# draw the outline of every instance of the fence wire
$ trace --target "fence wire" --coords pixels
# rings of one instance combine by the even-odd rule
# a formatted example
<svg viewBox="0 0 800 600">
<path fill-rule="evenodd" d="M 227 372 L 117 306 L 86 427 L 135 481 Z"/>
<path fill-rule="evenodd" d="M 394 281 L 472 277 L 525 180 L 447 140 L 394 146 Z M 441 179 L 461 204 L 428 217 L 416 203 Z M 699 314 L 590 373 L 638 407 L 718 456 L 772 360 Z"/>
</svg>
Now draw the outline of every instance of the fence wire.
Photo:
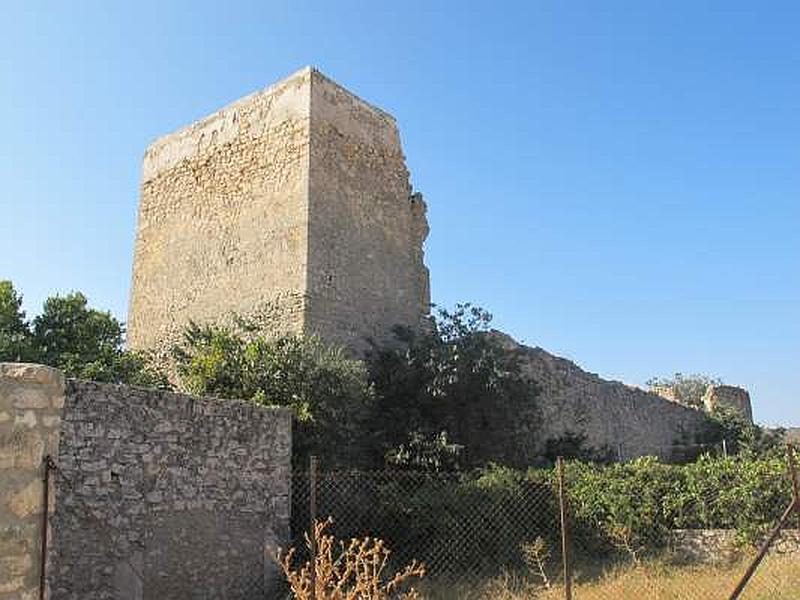
<svg viewBox="0 0 800 600">
<path fill-rule="evenodd" d="M 427 575 L 414 584 L 421 596 L 432 600 L 467 599 L 506 600 L 529 599 L 554 600 L 566 597 L 557 476 L 499 470 L 487 473 L 438 473 L 395 471 L 321 471 L 316 474 L 316 496 L 313 504 L 310 472 L 294 472 L 291 516 L 292 546 L 297 549 L 296 562 L 301 563 L 309 558 L 305 537 L 311 526 L 312 503 L 318 520 L 332 519 L 328 531 L 341 541 L 366 537 L 382 539 L 393 552 L 386 570 L 387 576 L 414 560 L 424 563 Z M 606 523 L 583 519 L 583 507 L 570 500 L 568 480 L 566 484 L 567 549 L 572 598 L 577 600 L 612 599 L 727 599 L 755 552 L 755 546 L 742 546 L 732 531 L 645 529 L 626 528 L 620 514 Z M 740 598 L 748 599 L 797 600 L 800 596 L 800 533 L 785 530 Z M 638 490 L 630 489 L 631 505 L 640 500 Z M 707 498 L 708 507 L 713 508 L 716 498 Z"/>
</svg>

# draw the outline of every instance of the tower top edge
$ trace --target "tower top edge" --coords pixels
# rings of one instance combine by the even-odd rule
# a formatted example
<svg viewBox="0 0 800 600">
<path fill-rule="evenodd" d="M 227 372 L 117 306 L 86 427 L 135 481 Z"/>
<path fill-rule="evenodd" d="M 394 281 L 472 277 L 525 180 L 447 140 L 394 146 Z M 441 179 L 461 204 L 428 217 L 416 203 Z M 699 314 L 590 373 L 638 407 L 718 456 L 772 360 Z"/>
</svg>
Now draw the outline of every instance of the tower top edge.
<svg viewBox="0 0 800 600">
<path fill-rule="evenodd" d="M 267 112 L 279 112 L 268 120 L 292 118 L 307 119 L 311 117 L 312 104 L 311 96 L 326 87 L 346 96 L 349 100 L 395 128 L 397 122 L 391 114 L 364 100 L 313 66 L 307 65 L 280 80 L 231 102 L 203 117 L 157 138 L 148 145 L 144 153 L 142 168 L 142 182 L 147 181 L 184 158 L 198 151 L 200 146 L 212 139 L 219 143 L 235 135 L 239 115 L 255 105 L 263 102 Z M 262 116 L 266 114 L 263 108 L 259 111 Z"/>
</svg>

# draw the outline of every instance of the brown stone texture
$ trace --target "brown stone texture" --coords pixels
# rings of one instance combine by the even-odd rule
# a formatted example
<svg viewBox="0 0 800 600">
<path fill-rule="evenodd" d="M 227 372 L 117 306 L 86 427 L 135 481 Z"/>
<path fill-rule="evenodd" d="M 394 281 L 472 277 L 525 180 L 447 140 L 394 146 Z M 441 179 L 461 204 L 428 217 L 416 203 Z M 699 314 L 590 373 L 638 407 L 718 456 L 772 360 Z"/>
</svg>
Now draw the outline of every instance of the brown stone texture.
<svg viewBox="0 0 800 600">
<path fill-rule="evenodd" d="M 737 411 L 749 421 L 753 421 L 751 402 L 749 394 L 745 389 L 738 387 L 726 385 L 713 385 L 708 387 L 703 398 L 703 403 L 706 410 L 710 412 L 717 408 L 729 408 Z"/>
<path fill-rule="evenodd" d="M 55 480 L 56 506 L 52 521 L 49 582 L 52 600 L 226 598 L 231 600 L 264 597 L 277 577 L 265 550 L 287 540 L 289 523 L 291 421 L 288 409 L 266 408 L 242 402 L 206 399 L 123 386 L 68 380 Z"/>
<path fill-rule="evenodd" d="M 163 350 L 176 340 L 189 320 L 201 323 L 226 321 L 234 314 L 263 321 L 277 333 L 318 333 L 329 341 L 346 344 L 357 351 L 364 348 L 366 338 L 386 338 L 394 325 L 418 326 L 429 309 L 428 274 L 423 262 L 422 243 L 428 233 L 422 196 L 412 194 L 394 119 L 366 103 L 309 67 L 272 86 L 227 106 L 210 117 L 156 141 L 146 150 L 143 167 L 128 329 L 131 347 Z"/>
<path fill-rule="evenodd" d="M 539 453 L 548 439 L 557 439 L 567 434 L 584 434 L 586 446 L 599 450 L 606 449 L 615 457 L 623 460 L 644 455 L 654 455 L 666 460 L 675 459 L 681 445 L 690 443 L 705 430 L 709 420 L 701 411 L 672 402 L 658 395 L 620 382 L 605 380 L 594 374 L 585 371 L 569 360 L 553 355 L 540 348 L 533 348 L 519 344 L 505 334 L 493 331 L 493 336 L 507 347 L 519 353 L 523 374 L 532 379 L 541 387 L 537 403 L 540 411 L 541 425 L 536 437 L 542 445 L 533 451 Z"/>
<path fill-rule="evenodd" d="M 41 524 L 44 508 L 43 485 L 43 460 L 48 454 L 55 455 L 57 450 L 59 422 L 64 393 L 64 379 L 59 371 L 45 366 L 20 363 L 0 363 L 0 600 L 38 599 L 42 532 Z"/>
</svg>

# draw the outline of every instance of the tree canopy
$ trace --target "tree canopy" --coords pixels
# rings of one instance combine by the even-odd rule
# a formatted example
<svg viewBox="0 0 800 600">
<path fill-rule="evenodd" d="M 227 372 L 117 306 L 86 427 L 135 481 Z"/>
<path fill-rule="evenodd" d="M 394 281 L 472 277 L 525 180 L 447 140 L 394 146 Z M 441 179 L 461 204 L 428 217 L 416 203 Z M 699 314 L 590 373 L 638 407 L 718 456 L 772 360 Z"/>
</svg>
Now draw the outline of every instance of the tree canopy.
<svg viewBox="0 0 800 600">
<path fill-rule="evenodd" d="M 21 309 L 22 297 L 9 281 L 0 281 L 0 360 L 37 362 L 61 369 L 66 376 L 98 381 L 155 387 L 167 387 L 165 376 L 151 365 L 146 355 L 125 350 L 124 327 L 109 311 L 102 311 L 89 307 L 87 298 L 81 292 L 73 292 L 62 296 L 56 295 L 46 299 L 41 313 L 29 322 Z"/>
<path fill-rule="evenodd" d="M 247 400 L 263 405 L 285 406 L 293 409 L 296 418 L 293 444 L 295 461 L 302 464 L 310 454 L 325 455 L 329 464 L 347 464 L 351 466 L 362 464 L 366 453 L 363 447 L 366 418 L 371 410 L 374 397 L 364 364 L 360 361 L 348 358 L 342 349 L 326 345 L 317 337 L 268 336 L 249 323 L 241 321 L 234 327 L 190 325 L 185 333 L 183 343 L 174 350 L 181 388 L 193 394 Z"/>
</svg>

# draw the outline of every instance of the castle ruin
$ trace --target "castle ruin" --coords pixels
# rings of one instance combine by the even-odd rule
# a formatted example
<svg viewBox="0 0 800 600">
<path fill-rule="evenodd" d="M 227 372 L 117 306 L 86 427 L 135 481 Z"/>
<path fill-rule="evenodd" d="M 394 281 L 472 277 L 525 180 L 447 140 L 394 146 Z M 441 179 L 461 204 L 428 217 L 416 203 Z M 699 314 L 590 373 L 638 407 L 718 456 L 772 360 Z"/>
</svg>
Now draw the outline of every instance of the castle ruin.
<svg viewBox="0 0 800 600">
<path fill-rule="evenodd" d="M 206 118 L 154 142 L 144 155 L 127 340 L 131 348 L 164 350 L 176 341 L 189 321 L 205 324 L 236 316 L 267 322 L 277 334 L 317 334 L 327 341 L 361 352 L 369 340 L 386 341 L 395 325 L 418 328 L 430 310 L 428 272 L 423 261 L 423 243 L 429 231 L 422 196 L 412 192 L 395 121 L 390 115 L 364 102 L 312 68 L 305 68 L 276 84 L 237 101 Z"/>
<path fill-rule="evenodd" d="M 423 199 L 412 191 L 395 120 L 311 68 L 305 68 L 280 82 L 233 103 L 201 121 L 157 140 L 145 151 L 128 326 L 129 346 L 163 352 L 178 340 L 187 323 L 225 323 L 235 315 L 255 320 L 278 334 L 317 334 L 360 355 L 370 341 L 387 342 L 395 325 L 419 328 L 429 316 L 429 283 L 422 250 L 428 231 Z M 527 347 L 501 336 L 521 357 L 523 371 L 540 385 L 541 422 L 537 427 L 535 452 L 541 452 L 547 440 L 578 433 L 594 448 L 611 448 L 619 458 L 653 454 L 669 459 L 674 445 L 694 442 L 708 425 L 706 414 L 647 391 L 603 379 L 541 349 Z"/>
</svg>

